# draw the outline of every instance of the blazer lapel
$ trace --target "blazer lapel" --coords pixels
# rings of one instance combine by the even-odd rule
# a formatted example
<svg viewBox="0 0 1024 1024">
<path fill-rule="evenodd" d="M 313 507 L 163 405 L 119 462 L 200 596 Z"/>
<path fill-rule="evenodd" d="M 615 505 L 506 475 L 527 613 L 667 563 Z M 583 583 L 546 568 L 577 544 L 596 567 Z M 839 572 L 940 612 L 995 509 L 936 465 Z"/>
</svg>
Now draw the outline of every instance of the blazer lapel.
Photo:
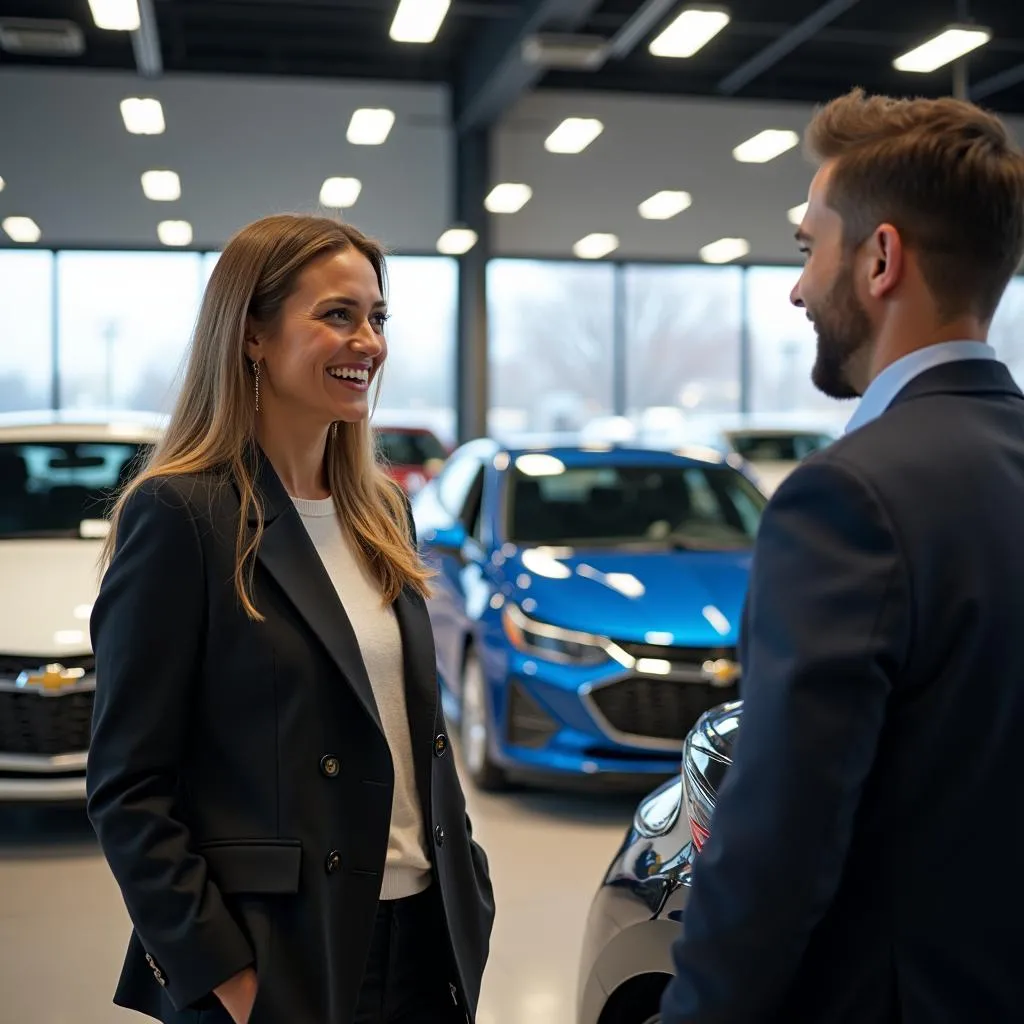
<svg viewBox="0 0 1024 1024">
<path fill-rule="evenodd" d="M 422 597 L 406 588 L 395 602 L 394 608 L 402 638 L 406 701 L 418 788 L 429 822 L 432 769 L 436 722 L 439 698 L 436 671 L 436 655 L 429 620 Z"/>
<path fill-rule="evenodd" d="M 299 516 L 268 460 L 261 454 L 256 461 L 256 487 L 263 500 L 265 519 L 264 533 L 256 556 L 272 576 L 307 623 L 354 691 L 377 728 L 383 732 L 376 703 L 357 639 L 337 593 Z"/>
</svg>

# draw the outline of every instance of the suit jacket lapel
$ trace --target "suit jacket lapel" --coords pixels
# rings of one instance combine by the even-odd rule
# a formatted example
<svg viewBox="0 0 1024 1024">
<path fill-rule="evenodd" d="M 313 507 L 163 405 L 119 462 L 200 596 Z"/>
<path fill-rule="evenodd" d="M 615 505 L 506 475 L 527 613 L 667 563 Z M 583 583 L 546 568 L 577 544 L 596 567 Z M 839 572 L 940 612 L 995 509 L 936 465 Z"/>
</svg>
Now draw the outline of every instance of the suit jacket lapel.
<svg viewBox="0 0 1024 1024">
<path fill-rule="evenodd" d="M 354 691 L 378 729 L 382 729 L 377 706 L 356 636 L 337 593 L 299 516 L 268 460 L 261 453 L 255 460 L 256 486 L 264 504 L 265 526 L 257 557 L 276 581 L 305 620 Z"/>
</svg>

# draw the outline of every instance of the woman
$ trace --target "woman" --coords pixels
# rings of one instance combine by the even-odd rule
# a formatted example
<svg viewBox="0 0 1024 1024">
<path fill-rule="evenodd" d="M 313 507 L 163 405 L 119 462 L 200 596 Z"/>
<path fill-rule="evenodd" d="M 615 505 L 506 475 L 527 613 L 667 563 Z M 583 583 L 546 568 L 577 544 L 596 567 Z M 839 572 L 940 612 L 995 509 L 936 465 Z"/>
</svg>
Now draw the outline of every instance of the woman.
<svg viewBox="0 0 1024 1024">
<path fill-rule="evenodd" d="M 347 225 L 310 217 L 278 216 L 254 223 L 230 241 L 214 270 L 203 301 L 183 390 L 165 437 L 115 508 L 108 569 L 91 620 L 99 681 L 88 771 L 89 812 L 135 927 L 115 1001 L 164 1021 L 292 1024 L 463 1024 L 474 1017 L 494 909 L 485 856 L 473 840 L 439 702 L 432 637 L 424 602 L 428 574 L 418 559 L 404 498 L 375 464 L 367 404 L 387 356 L 384 258 L 379 247 Z"/>
</svg>

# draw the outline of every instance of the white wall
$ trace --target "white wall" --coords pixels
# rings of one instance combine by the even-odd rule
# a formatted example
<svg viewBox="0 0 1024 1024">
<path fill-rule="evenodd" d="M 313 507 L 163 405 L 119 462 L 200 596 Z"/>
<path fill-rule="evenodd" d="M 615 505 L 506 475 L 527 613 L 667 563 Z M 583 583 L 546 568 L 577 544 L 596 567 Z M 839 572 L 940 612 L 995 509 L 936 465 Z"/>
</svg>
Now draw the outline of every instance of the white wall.
<svg viewBox="0 0 1024 1024">
<path fill-rule="evenodd" d="M 494 143 L 494 179 L 528 183 L 534 190 L 534 199 L 518 214 L 498 218 L 495 230 L 496 248 L 501 254 L 570 257 L 573 243 L 590 232 L 612 232 L 622 240 L 615 258 L 694 260 L 702 246 L 723 236 L 748 238 L 752 246 L 750 262 L 799 262 L 787 211 L 804 200 L 814 171 L 799 147 L 766 165 L 742 165 L 732 158 L 733 147 L 765 128 L 792 129 L 802 134 L 814 111 L 809 105 L 714 99 L 683 99 L 597 93 L 537 92 L 525 97 L 502 122 Z M 604 123 L 604 133 L 581 155 L 552 155 L 543 148 L 544 138 L 567 116 L 596 117 Z M 662 188 L 691 191 L 694 206 L 671 221 L 647 222 L 637 214 L 638 204 Z M 1022 121 L 1011 125 L 1023 139 Z"/>
<path fill-rule="evenodd" d="M 42 244 L 54 247 L 91 245 L 159 247 L 155 227 L 160 219 L 187 219 L 194 225 L 196 245 L 218 248 L 241 226 L 267 213 L 317 209 L 320 184 L 329 176 L 353 176 L 364 182 L 362 196 L 347 217 L 397 250 L 432 252 L 439 234 L 448 226 L 450 147 L 447 94 L 443 87 L 395 84 L 172 75 L 151 83 L 128 73 L 62 72 L 20 70 L 0 70 L 0 174 L 7 186 L 0 194 L 0 219 L 11 214 L 31 215 L 43 228 Z M 360 106 L 388 106 L 397 112 L 397 123 L 384 147 L 350 146 L 344 137 L 351 112 Z M 138 95 L 160 98 L 168 128 L 162 137 L 129 136 L 119 114 L 120 99 Z M 143 197 L 139 175 L 152 167 L 173 169 L 182 177 L 183 197 L 178 203 L 154 203 Z"/>
</svg>

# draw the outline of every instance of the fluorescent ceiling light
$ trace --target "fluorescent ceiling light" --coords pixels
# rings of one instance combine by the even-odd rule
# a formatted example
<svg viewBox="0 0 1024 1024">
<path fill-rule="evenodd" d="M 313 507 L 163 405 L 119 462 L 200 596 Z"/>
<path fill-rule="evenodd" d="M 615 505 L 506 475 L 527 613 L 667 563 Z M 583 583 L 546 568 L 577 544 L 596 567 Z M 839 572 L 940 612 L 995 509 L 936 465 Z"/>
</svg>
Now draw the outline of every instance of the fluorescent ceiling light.
<svg viewBox="0 0 1024 1024">
<path fill-rule="evenodd" d="M 390 29 L 390 36 L 395 41 L 409 43 L 432 43 L 436 37 L 450 7 L 450 0 L 400 0 L 397 10 Z"/>
<path fill-rule="evenodd" d="M 181 198 L 181 185 L 179 176 L 176 172 L 167 170 L 151 170 L 142 174 L 141 179 L 143 190 L 146 197 L 153 201 L 175 201 Z"/>
<path fill-rule="evenodd" d="M 619 240 L 616 235 L 608 233 L 592 233 L 579 240 L 573 247 L 574 254 L 581 259 L 600 259 L 616 250 L 619 245 Z"/>
<path fill-rule="evenodd" d="M 551 153 L 568 154 L 578 154 L 588 147 L 603 131 L 603 125 L 598 119 L 571 117 L 564 120 L 548 137 L 545 142 L 545 149 Z"/>
<path fill-rule="evenodd" d="M 157 135 L 165 132 L 165 122 L 162 106 L 159 100 L 147 98 L 127 98 L 121 101 L 120 110 L 126 129 L 130 133 L 140 135 Z"/>
<path fill-rule="evenodd" d="M 4 231 L 14 242 L 29 244 L 33 244 L 39 241 L 41 236 L 40 228 L 31 218 L 23 216 L 10 216 L 3 220 L 2 225 Z"/>
<path fill-rule="evenodd" d="M 659 57 L 686 58 L 693 56 L 729 24 L 730 16 L 725 10 L 712 8 L 689 8 L 681 13 L 671 24 L 650 43 L 649 50 L 651 54 Z"/>
<path fill-rule="evenodd" d="M 664 190 L 653 195 L 638 206 L 640 217 L 650 220 L 668 220 L 692 206 L 692 198 L 689 192 Z"/>
<path fill-rule="evenodd" d="M 5 186 L 4 178 L 0 177 L 0 192 L 2 192 Z"/>
<path fill-rule="evenodd" d="M 324 206 L 339 209 L 346 209 L 354 206 L 360 195 L 362 186 L 359 179 L 348 177 L 332 177 L 325 180 L 320 191 L 320 203 Z"/>
<path fill-rule="evenodd" d="M 191 244 L 193 239 L 193 232 L 191 224 L 187 221 L 179 220 L 167 220 L 159 223 L 157 230 L 158 237 L 162 244 L 169 246 L 186 246 Z"/>
<path fill-rule="evenodd" d="M 485 207 L 489 212 L 497 214 L 513 214 L 521 210 L 532 197 L 532 190 L 530 186 L 520 183 L 503 183 L 494 187 L 485 199 Z"/>
<path fill-rule="evenodd" d="M 800 226 L 805 218 L 809 205 L 808 201 L 803 203 L 788 210 L 787 215 L 789 222 L 795 226 Z"/>
<path fill-rule="evenodd" d="M 474 247 L 478 239 L 477 233 L 471 229 L 465 228 L 453 228 L 444 232 L 437 241 L 437 251 L 444 255 L 456 256 L 465 254 Z"/>
<path fill-rule="evenodd" d="M 700 251 L 700 257 L 705 263 L 724 264 L 746 256 L 750 251 L 750 244 L 745 238 L 724 238 L 703 247 Z"/>
<path fill-rule="evenodd" d="M 101 29 L 119 31 L 133 31 L 140 28 L 140 18 L 137 0 L 89 0 L 89 4 L 94 21 L 97 27 Z"/>
<path fill-rule="evenodd" d="M 937 36 L 894 60 L 895 69 L 907 72 L 924 73 L 933 71 L 957 59 L 989 42 L 993 34 L 987 29 L 971 26 L 962 26 L 952 25 Z"/>
<path fill-rule="evenodd" d="M 799 142 L 799 135 L 795 131 L 789 130 L 766 129 L 733 149 L 733 156 L 737 161 L 745 163 L 767 163 L 797 146 Z"/>
<path fill-rule="evenodd" d="M 395 112 L 385 108 L 362 108 L 355 111 L 352 116 L 347 131 L 347 142 L 356 145 L 380 145 L 385 142 L 395 122 Z"/>
</svg>

